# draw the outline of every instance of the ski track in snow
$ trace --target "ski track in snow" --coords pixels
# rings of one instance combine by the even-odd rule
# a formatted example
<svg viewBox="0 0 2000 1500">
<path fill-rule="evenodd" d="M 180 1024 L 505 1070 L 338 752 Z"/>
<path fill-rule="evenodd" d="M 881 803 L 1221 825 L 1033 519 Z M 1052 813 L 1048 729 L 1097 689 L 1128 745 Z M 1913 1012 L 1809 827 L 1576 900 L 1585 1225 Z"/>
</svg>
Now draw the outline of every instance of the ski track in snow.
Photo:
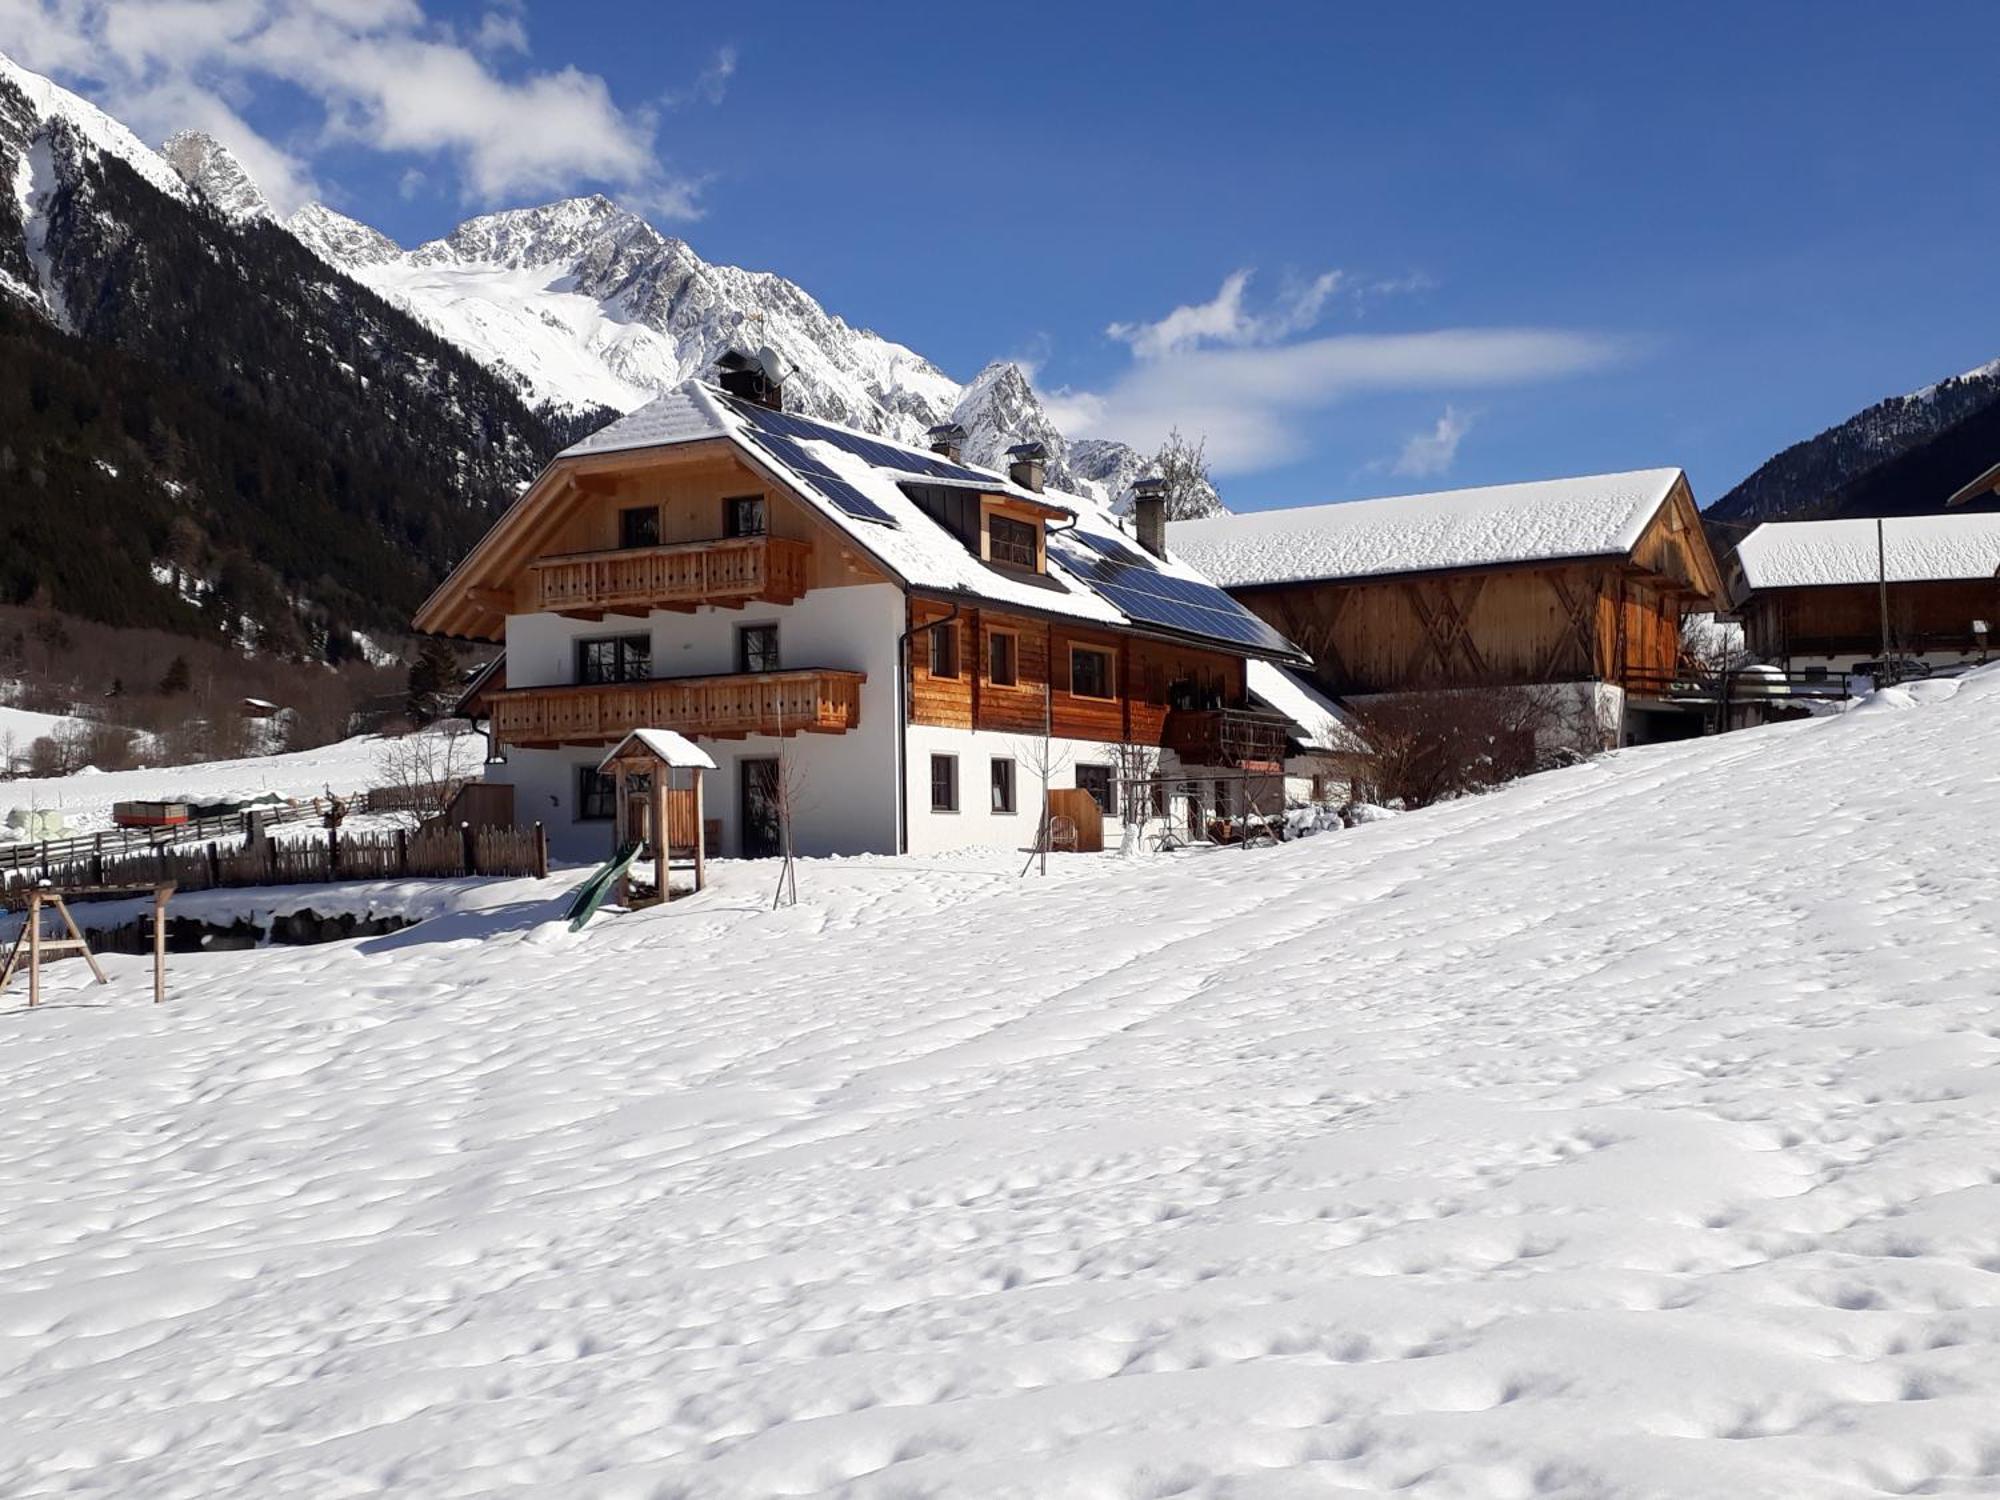
<svg viewBox="0 0 2000 1500">
<path fill-rule="evenodd" d="M 1145 861 L 1055 861 L 1048 880 L 1017 880 L 1018 857 L 810 862 L 798 908 L 768 912 L 769 869 L 735 864 L 703 898 L 565 933 L 551 886 L 496 884 L 481 908 L 359 943 L 180 960 L 167 1006 L 146 1006 L 143 963 L 113 958 L 109 991 L 63 974 L 49 1010 L 1 1009 L 0 1493 L 174 1496 L 1293 1496 L 1853 1496 L 2000 1493 L 2000 1047 L 1993 878 L 2000 674 L 1888 693 L 1844 717 L 1623 754 L 1472 801 L 1275 849 Z"/>
</svg>

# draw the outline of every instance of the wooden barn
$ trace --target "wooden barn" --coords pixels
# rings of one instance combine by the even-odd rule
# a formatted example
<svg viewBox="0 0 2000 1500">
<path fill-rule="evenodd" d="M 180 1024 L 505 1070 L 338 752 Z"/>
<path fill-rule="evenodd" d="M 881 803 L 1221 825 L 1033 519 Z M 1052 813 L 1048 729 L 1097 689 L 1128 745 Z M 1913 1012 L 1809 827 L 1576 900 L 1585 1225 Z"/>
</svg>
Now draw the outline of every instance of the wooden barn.
<svg viewBox="0 0 2000 1500">
<path fill-rule="evenodd" d="M 1797 672 L 1843 672 L 1882 654 L 1885 597 L 1890 655 L 1941 664 L 1985 657 L 1990 627 L 2000 621 L 2000 513 L 1955 513 L 1884 518 L 1880 523 L 1868 518 L 1766 523 L 1742 540 L 1729 568 L 1731 591 L 1749 650 L 1764 660 Z"/>
<path fill-rule="evenodd" d="M 1420 691 L 1563 684 L 1594 711 L 1607 737 L 1625 743 L 1699 732 L 1699 718 L 1667 697 L 1680 665 L 1681 617 L 1720 606 L 1722 581 L 1683 471 L 1669 468 L 1232 515 L 1176 524 L 1170 530 L 1171 549 L 1313 655 L 1318 687 L 1339 700 Z"/>
</svg>

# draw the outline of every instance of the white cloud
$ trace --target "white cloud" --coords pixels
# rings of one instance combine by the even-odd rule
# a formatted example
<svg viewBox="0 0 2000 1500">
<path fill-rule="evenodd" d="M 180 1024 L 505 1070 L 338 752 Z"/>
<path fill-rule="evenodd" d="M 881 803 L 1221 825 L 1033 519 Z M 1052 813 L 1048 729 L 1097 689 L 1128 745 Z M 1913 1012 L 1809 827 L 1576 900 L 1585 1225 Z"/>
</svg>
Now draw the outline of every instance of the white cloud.
<svg viewBox="0 0 2000 1500">
<path fill-rule="evenodd" d="M 1603 367 L 1621 356 L 1617 342 L 1593 333 L 1542 328 L 1453 328 L 1412 333 L 1327 335 L 1258 347 L 1190 348 L 1183 339 L 1175 352 L 1134 359 L 1130 367 L 1101 391 L 1058 391 L 1049 404 L 1072 435 L 1117 437 L 1146 452 L 1159 444 L 1172 428 L 1207 439 L 1209 462 L 1218 474 L 1254 472 L 1290 461 L 1308 450 L 1311 419 L 1345 400 L 1373 392 L 1476 389 L 1556 379 Z"/>
<path fill-rule="evenodd" d="M 664 169 L 655 148 L 657 121 L 650 110 L 620 108 L 602 78 L 575 69 L 498 71 L 500 57 L 524 53 L 528 37 L 514 4 L 487 9 L 469 39 L 430 18 L 416 0 L 0 0 L 0 37 L 25 63 L 82 83 L 106 107 L 155 139 L 186 125 L 209 129 L 243 160 L 281 209 L 293 208 L 314 189 L 304 156 L 335 142 L 435 160 L 454 168 L 464 199 L 489 203 L 516 194 L 568 192 L 593 183 L 667 216 L 692 216 L 697 185 Z M 243 120 L 242 107 L 257 89 L 274 84 L 296 89 L 320 106 L 324 123 L 311 137 L 284 146 L 261 137 Z M 734 64 L 733 54 L 710 88 L 720 90 Z"/>
<path fill-rule="evenodd" d="M 718 105 L 723 101 L 729 84 L 737 69 L 737 53 L 733 46 L 723 46 L 715 52 L 691 86 L 687 90 L 668 92 L 665 102 L 676 107 L 697 104 Z"/>
<path fill-rule="evenodd" d="M 1249 310 L 1245 295 L 1254 273 L 1250 268 L 1230 272 L 1215 297 L 1204 303 L 1179 306 L 1158 321 L 1149 323 L 1113 323 L 1105 329 L 1108 335 L 1130 345 L 1136 358 L 1157 359 L 1206 345 L 1243 346 L 1274 342 L 1317 323 L 1327 300 L 1344 279 L 1340 271 L 1326 271 L 1304 284 L 1290 286 L 1271 309 L 1260 313 Z"/>
<path fill-rule="evenodd" d="M 1448 472 L 1454 463 L 1459 446 L 1471 426 L 1471 418 L 1448 404 L 1432 429 L 1409 436 L 1389 470 L 1394 474 L 1413 477 L 1435 477 Z"/>
</svg>

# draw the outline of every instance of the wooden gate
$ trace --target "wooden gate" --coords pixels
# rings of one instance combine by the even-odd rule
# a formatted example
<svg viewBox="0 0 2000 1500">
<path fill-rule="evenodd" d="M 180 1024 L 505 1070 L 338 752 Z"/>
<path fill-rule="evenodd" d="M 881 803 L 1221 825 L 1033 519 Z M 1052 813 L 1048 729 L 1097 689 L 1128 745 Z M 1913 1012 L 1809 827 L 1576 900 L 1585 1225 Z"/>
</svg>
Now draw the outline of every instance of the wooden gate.
<svg viewBox="0 0 2000 1500">
<path fill-rule="evenodd" d="M 1076 852 L 1101 852 L 1103 848 L 1103 816 L 1093 796 L 1087 791 L 1076 789 L 1053 789 L 1048 793 L 1050 818 L 1066 817 L 1074 824 L 1077 833 Z"/>
</svg>

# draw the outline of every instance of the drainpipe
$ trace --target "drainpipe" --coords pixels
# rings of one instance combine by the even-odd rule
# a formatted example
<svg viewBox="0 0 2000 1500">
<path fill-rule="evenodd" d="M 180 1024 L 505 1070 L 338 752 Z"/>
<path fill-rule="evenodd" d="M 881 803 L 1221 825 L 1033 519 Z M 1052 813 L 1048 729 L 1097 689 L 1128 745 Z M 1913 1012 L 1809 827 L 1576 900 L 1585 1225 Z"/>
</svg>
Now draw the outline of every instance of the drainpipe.
<svg viewBox="0 0 2000 1500">
<path fill-rule="evenodd" d="M 909 725 L 908 704 L 912 665 L 909 649 L 912 636 L 919 630 L 929 630 L 958 620 L 962 606 L 954 602 L 944 620 L 929 622 L 921 626 L 912 623 L 898 637 L 899 668 L 897 682 L 898 735 L 897 740 L 897 834 L 898 854 L 908 854 L 907 734 Z"/>
</svg>

